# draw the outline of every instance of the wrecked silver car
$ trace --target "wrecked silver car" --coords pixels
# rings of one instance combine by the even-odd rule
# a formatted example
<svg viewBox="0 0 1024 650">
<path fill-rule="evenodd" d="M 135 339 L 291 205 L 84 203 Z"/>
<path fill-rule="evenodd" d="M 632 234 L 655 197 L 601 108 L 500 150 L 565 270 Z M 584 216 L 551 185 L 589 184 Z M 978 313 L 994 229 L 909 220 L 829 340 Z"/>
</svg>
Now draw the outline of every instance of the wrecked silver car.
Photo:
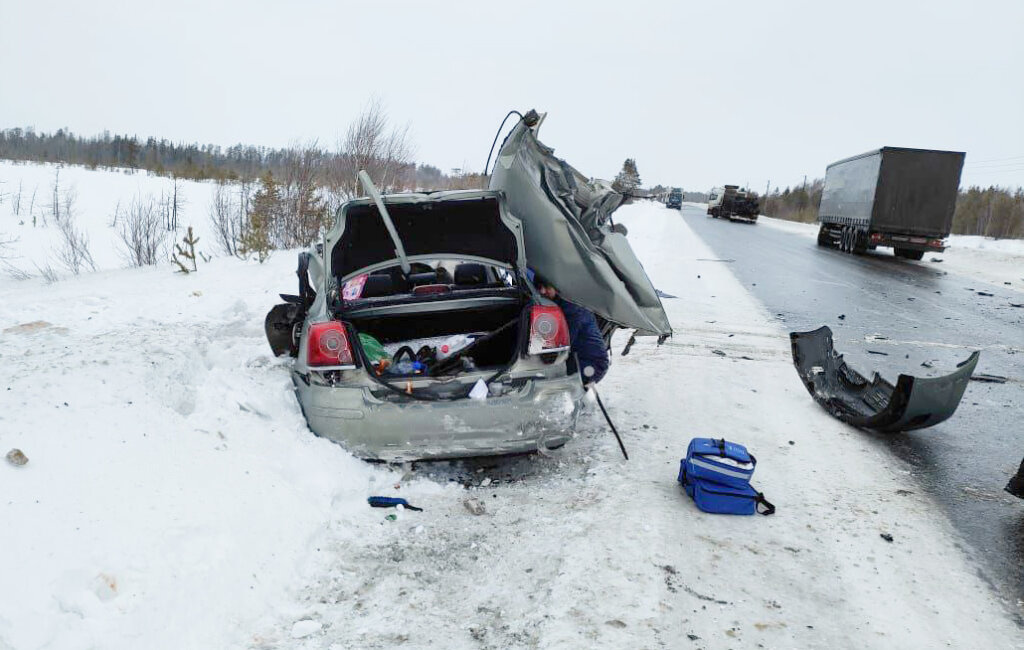
<svg viewBox="0 0 1024 650">
<path fill-rule="evenodd" d="M 491 190 L 378 195 L 364 171 L 360 175 L 369 196 L 342 205 L 323 245 L 299 256 L 299 296 L 288 296 L 267 315 L 266 332 L 274 353 L 296 356 L 291 374 L 298 400 L 311 429 L 366 459 L 397 461 L 520 453 L 560 447 L 572 436 L 584 389 L 570 352 L 569 330 L 560 307 L 538 293 L 527 277 L 527 262 L 559 287 L 562 297 L 591 309 L 601 317 L 607 337 L 618 326 L 660 336 L 671 333 L 654 290 L 621 233 L 611 232 L 608 218 L 622 198 L 610 190 L 594 193 L 593 200 L 612 208 L 589 212 L 587 203 L 567 212 L 559 199 L 540 201 L 548 182 L 530 174 L 553 158 L 523 121 L 501 148 Z M 585 227 L 575 214 L 581 212 L 595 216 Z M 535 243 L 546 232 L 551 242 Z"/>
</svg>

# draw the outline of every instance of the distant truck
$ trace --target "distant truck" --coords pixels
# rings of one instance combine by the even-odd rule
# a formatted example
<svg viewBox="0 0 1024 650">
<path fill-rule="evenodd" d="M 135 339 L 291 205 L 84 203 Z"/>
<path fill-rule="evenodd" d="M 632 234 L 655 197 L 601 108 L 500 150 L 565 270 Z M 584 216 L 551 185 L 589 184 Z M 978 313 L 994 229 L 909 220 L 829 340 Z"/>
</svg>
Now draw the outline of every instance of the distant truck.
<svg viewBox="0 0 1024 650">
<path fill-rule="evenodd" d="M 926 251 L 945 251 L 945 238 L 950 235 L 965 153 L 892 147 L 883 148 L 835 162 L 828 166 L 818 216 L 820 227 L 817 241 L 820 246 L 834 246 L 845 252 L 858 253 L 881 246 L 892 247 L 896 256 L 920 261 Z"/>
<path fill-rule="evenodd" d="M 680 188 L 673 188 L 670 192 L 666 201 L 666 207 L 674 209 L 681 210 L 683 195 Z"/>
<path fill-rule="evenodd" d="M 760 208 L 757 194 L 743 189 L 736 185 L 724 185 L 726 186 L 713 188 L 709 194 L 707 215 L 717 218 L 724 218 L 752 223 L 756 222 Z"/>
</svg>

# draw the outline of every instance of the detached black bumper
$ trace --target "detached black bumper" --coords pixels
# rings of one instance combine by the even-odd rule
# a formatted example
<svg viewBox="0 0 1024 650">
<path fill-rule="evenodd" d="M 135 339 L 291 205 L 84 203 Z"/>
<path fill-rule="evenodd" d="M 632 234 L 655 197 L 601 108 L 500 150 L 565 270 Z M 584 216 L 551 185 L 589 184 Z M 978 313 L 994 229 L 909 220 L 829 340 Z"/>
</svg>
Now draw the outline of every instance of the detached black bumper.
<svg viewBox="0 0 1024 650">
<path fill-rule="evenodd" d="M 919 378 L 900 374 L 895 386 L 882 378 L 876 372 L 870 382 L 848 366 L 841 355 L 834 350 L 831 330 L 826 326 L 813 331 L 791 333 L 792 354 L 797 371 L 812 397 L 833 416 L 854 426 L 884 432 L 906 431 L 935 425 L 951 417 L 956 410 L 979 359 L 979 352 L 975 352 L 951 374 L 934 378 Z"/>
</svg>

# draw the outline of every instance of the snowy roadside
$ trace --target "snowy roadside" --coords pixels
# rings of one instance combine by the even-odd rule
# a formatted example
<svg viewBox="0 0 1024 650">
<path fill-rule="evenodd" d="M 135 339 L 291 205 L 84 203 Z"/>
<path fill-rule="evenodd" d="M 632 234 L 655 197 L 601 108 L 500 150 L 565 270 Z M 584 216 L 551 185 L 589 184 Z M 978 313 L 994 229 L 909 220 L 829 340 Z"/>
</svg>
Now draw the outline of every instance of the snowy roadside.
<svg viewBox="0 0 1024 650">
<path fill-rule="evenodd" d="M 1024 293 L 1024 240 L 995 240 L 991 238 L 957 235 L 951 235 L 948 239 L 949 246 L 945 252 L 925 255 L 924 260 L 913 263 L 926 264 L 962 276 Z M 761 215 L 759 223 L 780 230 L 813 239 L 818 235 L 818 225 L 782 220 Z M 891 252 L 885 251 L 876 254 L 886 255 Z"/>
<path fill-rule="evenodd" d="M 855 648 L 1005 646 L 1020 635 L 1005 608 L 980 579 L 931 501 L 916 488 L 906 468 L 866 435 L 832 420 L 809 398 L 791 365 L 786 336 L 675 212 L 647 202 L 622 209 L 617 219 L 630 227 L 630 239 L 658 289 L 678 297 L 664 301 L 677 333 L 662 349 L 642 340 L 627 357 L 617 356 L 600 391 L 622 431 L 632 459 L 625 463 L 598 413 L 591 409 L 579 437 L 551 456 L 474 463 L 425 463 L 377 488 L 426 508 L 391 521 L 367 509 L 357 524 L 367 532 L 343 537 L 322 547 L 298 601 L 283 610 L 279 625 L 258 632 L 257 648 L 433 647 L 678 647 Z M 724 517 L 699 513 L 674 480 L 689 437 L 721 435 L 748 444 L 761 461 L 755 482 L 780 508 L 774 517 Z M 356 521 L 336 517 L 329 527 L 338 536 Z M 475 516 L 463 504 L 476 498 L 487 511 Z"/>
<path fill-rule="evenodd" d="M 23 468 L 0 463 L 3 525 L 0 529 L 0 648 L 361 647 L 755 647 L 1007 647 L 1020 631 L 976 574 L 949 529 L 903 467 L 868 436 L 830 419 L 808 397 L 790 363 L 787 338 L 674 211 L 642 202 L 617 213 L 657 288 L 678 297 L 664 300 L 677 334 L 660 349 L 647 339 L 622 358 L 623 335 L 601 391 L 632 456 L 624 463 L 599 414 L 592 407 L 576 440 L 547 455 L 469 463 L 422 463 L 414 469 L 370 466 L 308 432 L 291 392 L 286 362 L 271 358 L 261 331 L 264 312 L 294 281 L 294 254 L 279 252 L 264 266 L 221 258 L 184 277 L 165 268 L 100 272 L 49 285 L 33 280 L 0 285 L 0 453 L 17 446 L 30 458 Z M 728 517 L 700 514 L 674 480 L 689 437 L 711 435 L 745 442 L 761 461 L 754 481 L 780 509 L 774 517 Z M 425 512 L 399 512 L 393 521 L 364 501 L 371 494 L 405 497 Z M 472 515 L 465 500 L 477 498 L 485 513 Z"/>
</svg>

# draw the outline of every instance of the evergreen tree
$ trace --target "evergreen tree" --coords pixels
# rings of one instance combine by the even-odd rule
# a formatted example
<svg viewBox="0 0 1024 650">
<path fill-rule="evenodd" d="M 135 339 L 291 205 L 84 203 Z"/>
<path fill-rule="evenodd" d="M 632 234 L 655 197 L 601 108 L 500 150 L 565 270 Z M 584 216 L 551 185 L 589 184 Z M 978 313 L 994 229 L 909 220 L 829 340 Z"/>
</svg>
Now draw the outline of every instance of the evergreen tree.
<svg viewBox="0 0 1024 650">
<path fill-rule="evenodd" d="M 631 194 L 641 186 L 641 181 L 636 164 L 635 159 L 627 158 L 624 162 L 622 169 L 616 177 L 613 183 L 613 189 L 624 194 Z"/>
<path fill-rule="evenodd" d="M 264 263 L 270 254 L 271 246 L 271 230 L 274 224 L 279 218 L 281 211 L 281 198 L 279 188 L 273 177 L 272 173 L 267 171 L 261 179 L 261 186 L 254 195 L 250 205 L 244 231 L 240 239 L 239 252 L 245 257 L 255 255 L 260 263 Z"/>
</svg>

